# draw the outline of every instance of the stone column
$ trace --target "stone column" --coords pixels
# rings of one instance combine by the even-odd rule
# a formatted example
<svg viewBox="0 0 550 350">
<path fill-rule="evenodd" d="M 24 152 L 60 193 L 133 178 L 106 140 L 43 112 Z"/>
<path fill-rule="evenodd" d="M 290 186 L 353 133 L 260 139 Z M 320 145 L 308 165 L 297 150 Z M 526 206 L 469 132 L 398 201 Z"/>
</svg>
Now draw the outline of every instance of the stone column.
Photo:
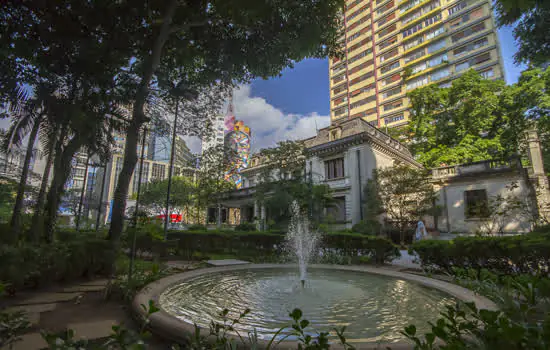
<svg viewBox="0 0 550 350">
<path fill-rule="evenodd" d="M 536 199 L 539 215 L 546 219 L 550 219 L 550 185 L 548 179 L 545 175 L 543 157 L 539 138 L 536 130 L 530 130 L 528 133 L 528 143 L 529 157 L 533 173 L 530 175 L 530 180 L 535 190 Z"/>
<path fill-rule="evenodd" d="M 256 229 L 259 230 L 261 229 L 260 224 L 259 215 L 260 217 L 260 207 L 258 202 L 256 201 L 254 201 L 254 221 L 256 225 Z"/>
<path fill-rule="evenodd" d="M 260 223 L 260 230 L 263 231 L 266 229 L 266 209 L 264 204 L 261 205 Z"/>
</svg>

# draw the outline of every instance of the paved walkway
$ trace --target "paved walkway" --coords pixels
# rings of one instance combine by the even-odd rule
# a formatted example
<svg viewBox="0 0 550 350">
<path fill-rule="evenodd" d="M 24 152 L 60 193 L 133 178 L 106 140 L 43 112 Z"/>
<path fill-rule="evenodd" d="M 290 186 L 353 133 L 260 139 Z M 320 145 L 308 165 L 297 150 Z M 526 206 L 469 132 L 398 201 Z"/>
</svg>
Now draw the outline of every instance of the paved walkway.
<svg viewBox="0 0 550 350">
<path fill-rule="evenodd" d="M 109 281 L 105 279 L 98 279 L 90 281 L 85 281 L 68 285 L 57 286 L 37 291 L 18 293 L 15 297 L 4 299 L 3 302 L 8 305 L 7 311 L 24 311 L 31 325 L 26 334 L 22 336 L 21 341 L 15 343 L 13 350 L 36 350 L 47 348 L 47 344 L 43 339 L 40 332 L 56 333 L 70 329 L 74 330 L 76 339 L 96 340 L 105 338 L 112 334 L 112 325 L 121 324 L 130 329 L 137 329 L 137 325 L 131 317 L 126 305 L 119 300 L 105 300 L 105 290 Z M 172 261 L 165 264 L 176 272 L 181 272 L 195 267 L 189 263 L 183 261 Z M 168 349 L 168 345 L 157 339 L 153 339 L 148 345 L 148 349 Z"/>
</svg>

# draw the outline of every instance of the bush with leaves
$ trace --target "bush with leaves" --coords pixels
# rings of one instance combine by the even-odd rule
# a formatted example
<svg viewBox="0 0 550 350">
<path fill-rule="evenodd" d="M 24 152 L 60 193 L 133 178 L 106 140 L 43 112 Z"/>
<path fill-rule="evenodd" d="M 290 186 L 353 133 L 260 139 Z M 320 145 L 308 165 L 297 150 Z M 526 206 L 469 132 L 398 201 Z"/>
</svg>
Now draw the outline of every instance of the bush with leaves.
<svg viewBox="0 0 550 350">
<path fill-rule="evenodd" d="M 446 349 L 460 350 L 473 349 L 544 350 L 550 348 L 550 314 L 542 323 L 534 324 L 528 324 L 514 321 L 501 311 L 494 311 L 482 309 L 478 310 L 474 303 L 457 304 L 453 306 L 447 306 L 447 310 L 441 313 L 441 317 L 434 323 L 430 322 L 431 332 L 419 337 L 416 332 L 416 326 L 412 325 L 406 327 L 402 333 L 415 344 L 414 349 L 419 350 Z"/>
<path fill-rule="evenodd" d="M 427 269 L 444 271 L 452 274 L 455 267 L 469 268 L 479 271 L 485 269 L 498 274 L 534 274 L 547 277 L 550 272 L 550 234 L 545 233 L 534 233 L 523 235 L 499 237 L 460 237 L 451 241 L 433 240 L 424 240 L 414 243 L 412 249 L 419 255 L 423 268 Z"/>
</svg>

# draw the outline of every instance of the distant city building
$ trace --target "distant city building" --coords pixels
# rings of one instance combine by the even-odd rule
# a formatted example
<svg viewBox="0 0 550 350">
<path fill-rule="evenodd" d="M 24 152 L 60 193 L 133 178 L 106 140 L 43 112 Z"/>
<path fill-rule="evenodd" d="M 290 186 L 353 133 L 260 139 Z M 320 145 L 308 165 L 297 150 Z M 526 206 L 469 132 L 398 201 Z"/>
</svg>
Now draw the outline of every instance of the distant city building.
<svg viewBox="0 0 550 350">
<path fill-rule="evenodd" d="M 203 136 L 202 141 L 202 151 L 203 153 L 212 148 L 218 147 L 224 144 L 224 139 L 225 123 L 224 125 L 225 117 L 221 114 L 214 117 L 212 127 L 210 134 Z"/>
<path fill-rule="evenodd" d="M 248 167 L 249 158 L 250 156 L 250 143 L 251 135 L 250 128 L 241 121 L 236 121 L 232 123 L 233 129 L 225 135 L 225 141 L 224 148 L 228 157 L 230 157 L 229 161 L 230 167 L 225 174 L 225 179 L 235 184 L 236 188 L 239 189 L 243 187 L 241 172 Z"/>
</svg>

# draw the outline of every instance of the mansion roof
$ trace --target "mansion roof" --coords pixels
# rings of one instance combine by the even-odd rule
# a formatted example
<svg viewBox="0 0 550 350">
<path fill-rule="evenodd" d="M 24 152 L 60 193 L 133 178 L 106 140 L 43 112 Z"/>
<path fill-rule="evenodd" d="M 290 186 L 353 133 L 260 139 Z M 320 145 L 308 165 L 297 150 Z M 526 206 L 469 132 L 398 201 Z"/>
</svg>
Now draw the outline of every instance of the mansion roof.
<svg viewBox="0 0 550 350">
<path fill-rule="evenodd" d="M 305 146 L 310 154 L 318 154 L 335 151 L 355 144 L 368 143 L 375 149 L 391 155 L 401 161 L 417 167 L 422 167 L 419 163 L 414 160 L 410 151 L 398 141 L 388 135 L 370 124 L 361 118 L 355 118 L 353 119 L 336 122 L 328 127 L 319 130 L 317 135 L 304 141 Z"/>
</svg>

